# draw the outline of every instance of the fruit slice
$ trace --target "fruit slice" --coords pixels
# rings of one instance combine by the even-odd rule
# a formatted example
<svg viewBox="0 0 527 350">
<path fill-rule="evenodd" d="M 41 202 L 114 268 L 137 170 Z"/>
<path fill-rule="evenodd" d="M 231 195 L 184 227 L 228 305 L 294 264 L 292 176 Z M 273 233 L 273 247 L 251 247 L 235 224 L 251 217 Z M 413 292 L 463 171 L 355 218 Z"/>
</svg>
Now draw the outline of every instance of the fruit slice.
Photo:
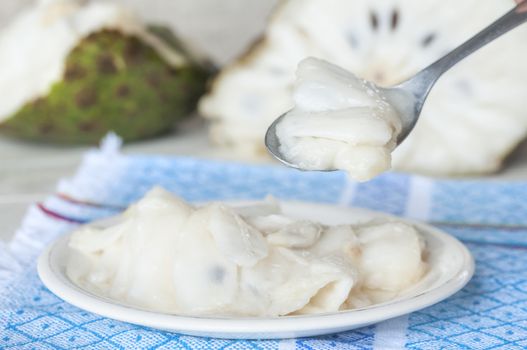
<svg viewBox="0 0 527 350">
<path fill-rule="evenodd" d="M 200 101 L 200 113 L 212 120 L 211 137 L 218 143 L 256 154 L 265 154 L 263 136 L 268 125 L 277 117 L 293 106 L 291 92 L 296 64 L 306 56 L 314 56 L 335 63 L 363 78 L 384 86 L 390 86 L 411 76 L 474 34 L 513 6 L 514 1 L 492 0 L 486 2 L 484 7 L 476 0 L 449 0 L 422 2 L 414 0 L 289 0 L 276 10 L 262 40 L 236 62 L 225 68 L 213 84 L 211 92 Z M 499 169 L 503 160 L 527 134 L 526 86 L 527 76 L 527 42 L 527 27 L 520 27 L 468 58 L 443 76 L 432 91 L 426 104 L 420 121 L 412 134 L 394 153 L 395 168 L 430 174 L 461 174 L 490 172 Z"/>
</svg>

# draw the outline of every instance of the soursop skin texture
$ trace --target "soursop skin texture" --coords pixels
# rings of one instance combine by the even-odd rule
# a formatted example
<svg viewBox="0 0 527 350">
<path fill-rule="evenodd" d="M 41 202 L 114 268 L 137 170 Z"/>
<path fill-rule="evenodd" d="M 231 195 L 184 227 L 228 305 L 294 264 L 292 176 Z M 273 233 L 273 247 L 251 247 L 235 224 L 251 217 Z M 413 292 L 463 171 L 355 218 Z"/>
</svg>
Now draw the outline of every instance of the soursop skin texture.
<svg viewBox="0 0 527 350">
<path fill-rule="evenodd" d="M 513 0 L 488 0 L 483 8 L 477 0 L 436 0 L 424 2 L 415 0 L 288 0 L 276 9 L 261 41 L 236 62 L 226 67 L 213 83 L 211 91 L 200 100 L 200 113 L 213 122 L 209 133 L 215 142 L 254 156 L 266 155 L 263 140 L 264 132 L 273 120 L 293 107 L 292 91 L 296 66 L 304 57 L 312 56 L 329 61 L 381 86 L 389 86 L 405 80 L 473 35 L 514 6 Z M 487 173 L 498 170 L 505 158 L 527 134 L 527 64 L 527 27 L 521 26 L 461 62 L 439 80 L 428 98 L 417 126 L 407 139 L 393 153 L 393 167 L 402 170 L 437 175 L 458 175 Z"/>
<path fill-rule="evenodd" d="M 95 143 L 110 130 L 114 131 L 126 141 L 136 140 L 157 135 L 170 129 L 178 119 L 182 118 L 191 112 L 203 90 L 207 75 L 203 69 L 190 66 L 174 68 L 167 64 L 154 49 L 137 38 L 112 30 L 105 30 L 91 34 L 80 42 L 67 57 L 64 74 L 61 80 L 53 85 L 48 95 L 31 101 L 0 125 L 0 131 L 6 134 L 33 140 L 66 143 Z"/>
<path fill-rule="evenodd" d="M 189 54 L 168 29 L 148 27 L 121 5 L 106 1 L 78 0 L 41 0 L 17 17 L 0 35 L 0 93 L 4 97 L 0 106 L 0 133 L 37 141 L 65 143 L 95 143 L 109 131 L 114 131 L 127 141 L 150 137 L 168 131 L 177 120 L 189 114 L 194 108 L 197 100 L 204 90 L 209 73 L 200 59 Z"/>
</svg>

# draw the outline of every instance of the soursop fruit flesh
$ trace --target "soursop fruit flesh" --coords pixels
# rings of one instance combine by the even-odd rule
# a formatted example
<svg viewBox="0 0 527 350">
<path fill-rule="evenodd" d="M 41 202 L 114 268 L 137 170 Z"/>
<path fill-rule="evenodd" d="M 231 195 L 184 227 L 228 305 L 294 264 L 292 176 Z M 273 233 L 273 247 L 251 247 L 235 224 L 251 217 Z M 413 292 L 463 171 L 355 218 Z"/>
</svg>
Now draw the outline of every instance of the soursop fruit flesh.
<svg viewBox="0 0 527 350">
<path fill-rule="evenodd" d="M 514 6 L 514 1 L 490 0 L 483 6 L 476 0 L 437 0 L 424 2 L 415 0 L 287 0 L 276 9 L 261 40 L 237 61 L 226 67 L 213 83 L 211 91 L 200 100 L 200 113 L 212 121 L 210 133 L 212 139 L 217 143 L 257 157 L 266 154 L 262 138 L 270 123 L 293 106 L 291 94 L 297 63 L 309 55 L 329 61 L 381 86 L 389 86 L 405 80 L 439 58 L 486 26 Z M 499 169 L 504 159 L 527 134 L 527 53 L 527 26 L 517 28 L 461 62 L 442 77 L 433 89 L 425 105 L 419 122 L 408 138 L 393 154 L 395 169 L 438 175 L 454 175 L 487 173 Z"/>
<path fill-rule="evenodd" d="M 194 108 L 199 97 L 204 91 L 209 72 L 202 60 L 190 55 L 168 29 L 160 27 L 147 27 L 125 8 L 108 2 L 65 0 L 42 1 L 21 15 L 0 36 L 0 52 L 8 52 L 0 57 L 0 67 L 6 72 L 0 75 L 0 90 L 5 98 L 0 103 L 0 133 L 7 135 L 38 141 L 61 143 L 95 143 L 109 131 L 114 131 L 126 141 L 151 137 L 170 130 L 178 120 L 188 115 Z"/>
</svg>

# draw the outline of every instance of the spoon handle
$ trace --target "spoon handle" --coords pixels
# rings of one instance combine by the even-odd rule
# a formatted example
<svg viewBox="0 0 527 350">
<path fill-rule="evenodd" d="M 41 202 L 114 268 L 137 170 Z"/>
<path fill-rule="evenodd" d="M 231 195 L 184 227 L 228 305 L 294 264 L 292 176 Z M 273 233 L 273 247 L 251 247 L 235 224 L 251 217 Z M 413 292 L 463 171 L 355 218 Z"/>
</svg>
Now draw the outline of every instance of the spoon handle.
<svg viewBox="0 0 527 350">
<path fill-rule="evenodd" d="M 434 84 L 441 75 L 467 56 L 504 34 L 521 24 L 527 21 L 527 0 L 521 2 L 514 8 L 464 43 L 456 48 L 452 51 L 427 67 L 408 80 L 398 86 L 412 92 L 419 101 L 418 106 L 422 106 L 430 90 Z"/>
</svg>

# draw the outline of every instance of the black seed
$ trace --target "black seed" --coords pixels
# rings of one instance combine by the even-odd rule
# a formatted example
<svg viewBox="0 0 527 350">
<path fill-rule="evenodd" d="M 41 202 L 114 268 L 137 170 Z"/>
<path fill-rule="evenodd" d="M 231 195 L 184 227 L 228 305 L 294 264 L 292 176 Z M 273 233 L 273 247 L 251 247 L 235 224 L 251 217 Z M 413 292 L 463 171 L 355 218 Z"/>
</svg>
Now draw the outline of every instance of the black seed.
<svg viewBox="0 0 527 350">
<path fill-rule="evenodd" d="M 370 14 L 370 23 L 373 30 L 375 31 L 377 30 L 379 26 L 379 22 L 377 14 L 375 12 L 371 11 Z"/>
<path fill-rule="evenodd" d="M 114 62 L 113 57 L 109 54 L 102 54 L 97 58 L 97 62 L 98 72 L 102 74 L 113 74 L 117 72 L 117 68 Z"/>
<path fill-rule="evenodd" d="M 431 33 L 424 37 L 421 43 L 422 46 L 425 47 L 429 46 L 436 38 L 436 37 L 435 33 Z"/>
<path fill-rule="evenodd" d="M 391 20 L 391 29 L 394 30 L 396 29 L 399 23 L 399 13 L 397 9 L 394 9 L 392 13 Z"/>
<path fill-rule="evenodd" d="M 94 105 L 97 101 L 97 96 L 94 90 L 87 88 L 89 89 L 84 89 L 77 93 L 76 98 L 76 103 L 79 108 L 88 108 Z"/>
<path fill-rule="evenodd" d="M 80 79 L 84 77 L 86 72 L 85 69 L 80 66 L 76 64 L 72 64 L 67 66 L 65 71 L 64 76 L 65 81 L 72 81 Z"/>
</svg>

